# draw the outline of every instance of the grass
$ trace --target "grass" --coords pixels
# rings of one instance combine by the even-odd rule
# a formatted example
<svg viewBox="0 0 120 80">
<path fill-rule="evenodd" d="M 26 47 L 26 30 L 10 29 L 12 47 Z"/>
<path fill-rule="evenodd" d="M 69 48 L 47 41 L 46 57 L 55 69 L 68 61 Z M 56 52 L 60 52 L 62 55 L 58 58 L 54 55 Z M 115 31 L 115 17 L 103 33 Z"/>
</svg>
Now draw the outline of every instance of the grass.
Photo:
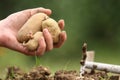
<svg viewBox="0 0 120 80">
<path fill-rule="evenodd" d="M 67 61 L 65 65 L 63 65 L 63 70 L 67 70 L 68 66 L 70 65 L 71 61 L 69 61 L 71 60 Z"/>
</svg>

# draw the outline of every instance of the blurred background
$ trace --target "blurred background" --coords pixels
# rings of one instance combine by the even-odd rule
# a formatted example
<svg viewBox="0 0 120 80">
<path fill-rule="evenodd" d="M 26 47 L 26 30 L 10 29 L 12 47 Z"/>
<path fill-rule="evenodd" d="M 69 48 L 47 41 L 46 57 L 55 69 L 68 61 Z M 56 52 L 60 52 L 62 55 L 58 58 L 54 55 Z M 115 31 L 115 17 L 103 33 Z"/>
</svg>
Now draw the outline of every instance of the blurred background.
<svg viewBox="0 0 120 80">
<path fill-rule="evenodd" d="M 30 8 L 42 7 L 51 9 L 53 12 L 51 16 L 49 17 L 51 17 L 58 21 L 60 19 L 64 19 L 65 21 L 65 29 L 67 33 L 68 38 L 64 45 L 61 48 L 52 50 L 51 52 L 47 52 L 44 56 L 40 57 L 39 64 L 45 66 L 49 67 L 51 70 L 53 72 L 60 69 L 66 69 L 70 70 L 71 69 L 75 70 L 79 70 L 80 66 L 79 61 L 80 63 L 81 55 L 81 48 L 84 42 L 86 42 L 88 46 L 88 50 L 94 50 L 96 54 L 95 55 L 95 61 L 120 65 L 119 59 L 120 61 L 120 0 L 69 0 L 1 0 L 0 5 L 0 18 L 1 20 L 8 16 L 9 15 L 15 12 Z M 0 72 L 4 74 L 4 69 L 9 66 L 13 66 L 15 65 L 20 67 L 24 70 L 28 70 L 35 65 L 35 57 L 26 56 L 18 52 L 4 48 L 0 47 Z"/>
</svg>

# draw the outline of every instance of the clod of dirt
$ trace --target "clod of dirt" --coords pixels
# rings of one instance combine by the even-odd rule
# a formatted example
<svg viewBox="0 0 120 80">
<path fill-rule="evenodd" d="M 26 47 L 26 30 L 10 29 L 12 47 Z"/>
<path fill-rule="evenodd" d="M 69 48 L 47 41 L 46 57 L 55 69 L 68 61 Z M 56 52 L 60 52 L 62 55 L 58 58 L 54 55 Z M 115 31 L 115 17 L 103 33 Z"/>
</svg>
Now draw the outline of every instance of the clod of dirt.
<svg viewBox="0 0 120 80">
<path fill-rule="evenodd" d="M 80 78 L 76 80 L 119 80 L 119 75 L 110 75 L 107 73 L 103 71 L 99 71 L 99 72 L 92 73 L 88 73 L 84 74 L 84 75 L 82 78 L 78 77 Z"/>
<path fill-rule="evenodd" d="M 13 67 L 8 67 L 7 71 L 7 75 L 5 80 L 23 80 L 23 78 L 24 72 L 19 68 L 15 66 L 11 66 Z"/>
<path fill-rule="evenodd" d="M 54 80 L 76 80 L 76 79 L 79 75 L 80 74 L 76 72 L 78 71 L 72 70 L 71 71 L 59 70 L 61 71 L 57 71 L 54 76 Z"/>
<path fill-rule="evenodd" d="M 19 68 L 14 66 L 12 67 L 8 67 L 7 71 L 8 69 L 8 71 L 5 79 L 3 80 L 116 80 L 120 80 L 119 77 L 120 79 L 120 76 L 118 75 L 109 75 L 108 72 L 102 71 L 97 71 L 99 72 L 93 71 L 95 72 L 87 73 L 87 72 L 82 76 L 79 75 L 79 72 L 75 71 L 77 70 L 72 70 L 66 71 L 68 70 L 62 70 L 56 71 L 54 75 L 51 76 L 51 73 L 49 69 L 45 67 L 41 66 L 38 66 L 33 68 L 28 72 L 24 72 Z M 2 80 L 1 78 L 0 80 Z"/>
<path fill-rule="evenodd" d="M 108 76 L 106 72 L 96 72 L 91 74 L 89 73 L 88 73 L 84 75 L 85 79 L 89 78 L 95 80 L 99 80 L 104 79 L 108 80 L 109 77 Z"/>
<path fill-rule="evenodd" d="M 13 66 L 15 67 L 8 67 L 8 70 L 7 75 L 5 80 L 50 80 L 49 77 L 49 76 L 51 73 L 48 68 L 40 66 L 36 67 L 34 67 L 31 71 L 27 73 L 23 73 L 22 69 L 21 71 L 20 68 Z"/>
<path fill-rule="evenodd" d="M 111 75 L 110 80 L 120 80 L 120 76 L 112 76 Z"/>
<path fill-rule="evenodd" d="M 48 79 L 49 77 L 49 76 L 51 73 L 47 68 L 40 66 L 36 67 L 34 67 L 31 71 L 24 75 L 24 79 L 27 80 L 50 80 Z"/>
</svg>

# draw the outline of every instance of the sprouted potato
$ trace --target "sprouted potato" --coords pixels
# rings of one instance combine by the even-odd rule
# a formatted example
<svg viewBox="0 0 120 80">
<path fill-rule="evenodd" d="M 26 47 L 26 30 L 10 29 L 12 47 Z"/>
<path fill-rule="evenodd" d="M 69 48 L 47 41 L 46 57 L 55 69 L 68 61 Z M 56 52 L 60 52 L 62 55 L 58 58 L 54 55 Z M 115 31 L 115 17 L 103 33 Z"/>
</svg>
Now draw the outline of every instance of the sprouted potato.
<svg viewBox="0 0 120 80">
<path fill-rule="evenodd" d="M 29 49 L 29 50 L 34 51 L 38 48 L 38 43 L 39 39 L 44 35 L 42 33 L 43 29 L 48 29 L 48 30 L 50 33 L 53 39 L 53 43 L 57 43 L 59 40 L 59 34 L 61 33 L 61 29 L 59 27 L 58 23 L 53 19 L 48 17 L 46 14 L 42 13 L 38 13 L 34 15 L 23 25 L 23 26 L 18 32 L 17 37 L 18 41 L 25 44 L 23 45 Z"/>
</svg>

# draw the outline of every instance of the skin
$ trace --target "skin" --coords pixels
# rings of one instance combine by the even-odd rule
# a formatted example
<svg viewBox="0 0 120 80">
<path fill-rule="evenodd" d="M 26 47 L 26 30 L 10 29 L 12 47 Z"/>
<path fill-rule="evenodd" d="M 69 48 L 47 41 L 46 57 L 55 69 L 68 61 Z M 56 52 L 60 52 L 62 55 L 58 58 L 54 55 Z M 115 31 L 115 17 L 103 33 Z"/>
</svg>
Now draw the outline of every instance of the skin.
<svg viewBox="0 0 120 80">
<path fill-rule="evenodd" d="M 26 43 L 24 43 L 24 46 L 28 48 L 29 50 L 34 51 L 37 49 L 38 45 L 38 41 L 40 37 L 43 37 L 43 33 L 39 31 L 34 34 L 32 39 L 31 39 Z"/>
<path fill-rule="evenodd" d="M 59 35 L 61 32 L 60 28 L 59 28 L 58 24 L 54 19 L 50 18 L 47 19 L 42 22 L 42 29 L 46 29 L 44 28 L 48 29 L 48 30 L 51 34 L 53 39 L 53 43 L 55 43 L 59 42 Z"/>
<path fill-rule="evenodd" d="M 45 14 L 49 15 L 53 12 L 49 9 L 41 8 L 36 8 L 32 9 L 29 9 L 17 12 L 10 15 L 6 18 L 0 21 L 0 46 L 8 48 L 22 53 L 26 55 L 30 55 L 32 56 L 36 55 L 39 56 L 43 55 L 46 51 L 49 51 L 53 49 L 54 48 L 58 48 L 62 46 L 66 40 L 67 38 L 66 32 L 64 31 L 63 30 L 60 34 L 60 41 L 56 44 L 53 45 L 52 37 L 51 36 L 48 30 L 46 29 L 43 30 L 43 38 L 42 36 L 39 40 L 39 45 L 40 45 L 37 50 L 38 51 L 30 51 L 26 48 L 20 43 L 18 41 L 16 38 L 17 33 L 18 31 L 29 18 L 33 15 L 40 12 L 47 13 Z M 58 21 L 58 23 L 62 31 L 64 28 L 64 19 L 63 21 L 62 19 Z"/>
</svg>

